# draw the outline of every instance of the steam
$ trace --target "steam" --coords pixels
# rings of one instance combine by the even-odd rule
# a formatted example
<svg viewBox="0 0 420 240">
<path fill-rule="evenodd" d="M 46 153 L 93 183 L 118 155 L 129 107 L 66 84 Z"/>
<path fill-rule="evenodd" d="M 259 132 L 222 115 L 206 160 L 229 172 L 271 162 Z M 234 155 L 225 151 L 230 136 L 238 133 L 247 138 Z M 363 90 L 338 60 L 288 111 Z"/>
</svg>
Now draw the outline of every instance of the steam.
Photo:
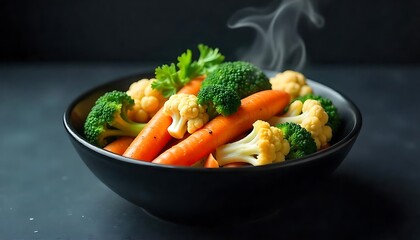
<svg viewBox="0 0 420 240">
<path fill-rule="evenodd" d="M 278 5 L 267 7 L 262 9 L 250 8 L 245 8 L 238 11 L 228 20 L 228 28 L 252 27 L 256 32 L 256 37 L 251 47 L 244 51 L 240 58 L 240 59 L 251 62 L 260 67 L 267 70 L 280 71 L 291 69 L 298 71 L 304 67 L 306 60 L 306 51 L 304 42 L 298 32 L 298 24 L 302 15 L 306 16 L 312 24 L 319 28 L 324 25 L 324 19 L 315 10 L 310 0 L 282 0 Z"/>
</svg>

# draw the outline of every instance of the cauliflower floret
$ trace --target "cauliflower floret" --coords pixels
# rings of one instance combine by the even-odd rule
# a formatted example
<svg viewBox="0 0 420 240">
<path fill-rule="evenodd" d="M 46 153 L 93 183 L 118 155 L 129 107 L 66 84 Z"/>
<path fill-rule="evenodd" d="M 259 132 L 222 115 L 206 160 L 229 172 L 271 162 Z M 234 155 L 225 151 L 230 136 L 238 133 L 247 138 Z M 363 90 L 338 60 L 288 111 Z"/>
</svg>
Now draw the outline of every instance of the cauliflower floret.
<svg viewBox="0 0 420 240">
<path fill-rule="evenodd" d="M 302 113 L 303 104 L 302 101 L 294 101 L 288 106 L 288 110 L 281 116 L 286 117 L 296 116 Z"/>
<path fill-rule="evenodd" d="M 190 134 L 196 131 L 202 127 L 208 122 L 209 116 L 206 111 L 205 107 L 197 103 L 197 96 L 190 94 L 174 94 L 164 103 L 163 109 L 164 113 L 172 117 L 172 124 L 168 127 L 168 131 L 172 137 L 179 139 L 183 138 L 184 134 L 188 131 Z"/>
<path fill-rule="evenodd" d="M 274 77 L 270 78 L 270 82 L 272 85 L 272 89 L 275 90 L 281 90 L 286 92 L 290 94 L 291 98 L 291 99 L 308 94 L 312 93 L 313 92 L 312 88 L 308 85 L 306 79 L 304 75 L 298 72 L 290 70 L 289 70 L 284 71 L 284 72 L 276 74 Z"/>
<path fill-rule="evenodd" d="M 332 136 L 332 130 L 330 126 L 326 125 L 328 121 L 328 115 L 321 105 L 319 101 L 313 100 L 306 100 L 303 105 L 302 112 L 313 112 L 312 116 L 307 118 L 302 121 L 300 125 L 309 131 L 314 139 L 318 149 L 325 146 L 331 140 Z"/>
<path fill-rule="evenodd" d="M 152 82 L 157 79 L 151 79 L 142 79 L 135 82 L 131 84 L 126 92 L 130 96 L 134 99 L 135 103 L 133 107 L 129 112 L 128 117 L 132 120 L 138 122 L 148 122 L 164 104 L 167 99 L 157 90 L 151 88 Z"/>
<path fill-rule="evenodd" d="M 298 124 L 310 132 L 312 137 L 316 143 L 317 149 L 319 149 L 326 146 L 332 137 L 332 130 L 330 126 L 326 125 L 328 121 L 328 115 L 319 102 L 315 100 L 309 99 L 304 102 L 302 106 L 302 111 L 299 115 L 289 116 L 276 116 L 269 119 L 268 122 L 272 125 L 276 125 L 282 123 L 289 122 L 293 122 Z M 298 100 L 293 103 L 301 102 Z"/>
<path fill-rule="evenodd" d="M 290 147 L 288 141 L 284 137 L 282 132 L 279 128 L 273 127 L 267 122 L 258 119 L 253 125 L 253 130 L 245 137 L 235 142 L 226 144 L 221 146 L 216 149 L 216 158 L 220 166 L 222 166 L 231 163 L 242 162 L 251 164 L 255 166 L 269 164 L 275 162 L 281 162 L 285 160 L 285 156 L 289 153 Z"/>
</svg>

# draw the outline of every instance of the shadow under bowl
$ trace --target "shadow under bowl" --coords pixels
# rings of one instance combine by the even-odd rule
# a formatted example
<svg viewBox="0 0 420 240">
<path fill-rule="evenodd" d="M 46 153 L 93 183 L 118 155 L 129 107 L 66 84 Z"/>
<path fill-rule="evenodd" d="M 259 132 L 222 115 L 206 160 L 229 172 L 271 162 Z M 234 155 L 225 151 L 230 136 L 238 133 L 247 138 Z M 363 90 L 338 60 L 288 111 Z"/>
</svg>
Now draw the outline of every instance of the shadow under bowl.
<svg viewBox="0 0 420 240">
<path fill-rule="evenodd" d="M 134 160 L 111 153 L 95 146 L 87 142 L 83 135 L 83 124 L 86 117 L 97 98 L 109 90 L 126 90 L 131 83 L 139 79 L 152 77 L 150 73 L 145 73 L 119 79 L 99 86 L 82 94 L 73 101 L 65 112 L 63 121 L 71 142 L 81 158 L 92 172 L 108 187 L 123 198 L 140 207 L 150 214 L 164 220 L 184 224 L 212 224 L 241 223 L 271 215 L 286 206 L 287 202 L 297 198 L 301 192 L 315 184 L 316 180 L 330 175 L 345 158 L 356 140 L 362 125 L 362 118 L 359 110 L 355 104 L 345 96 L 330 88 L 314 81 L 307 80 L 317 94 L 331 99 L 338 109 L 342 122 L 339 130 L 332 140 L 332 145 L 328 148 L 302 158 L 279 163 L 255 167 L 225 168 L 215 169 L 169 166 Z"/>
</svg>

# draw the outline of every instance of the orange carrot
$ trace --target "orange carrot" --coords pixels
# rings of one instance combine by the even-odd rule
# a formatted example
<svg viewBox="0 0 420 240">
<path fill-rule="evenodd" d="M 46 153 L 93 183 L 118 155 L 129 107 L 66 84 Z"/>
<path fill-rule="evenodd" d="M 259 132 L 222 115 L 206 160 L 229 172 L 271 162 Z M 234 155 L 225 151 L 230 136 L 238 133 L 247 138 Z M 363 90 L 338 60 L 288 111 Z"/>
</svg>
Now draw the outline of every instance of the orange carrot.
<svg viewBox="0 0 420 240">
<path fill-rule="evenodd" d="M 172 122 L 172 118 L 169 116 L 163 113 L 163 109 L 160 109 L 149 121 L 142 130 L 133 141 L 123 154 L 123 156 L 139 160 L 148 161 L 152 161 L 161 151 L 165 146 L 172 138 L 168 132 L 167 129 Z M 199 90 L 204 77 L 200 76 L 192 80 L 177 92 L 180 93 L 197 94 Z"/>
<path fill-rule="evenodd" d="M 210 153 L 204 164 L 204 167 L 207 168 L 219 168 L 219 165 L 217 161 L 214 157 L 212 153 Z"/>
<path fill-rule="evenodd" d="M 186 132 L 184 135 L 184 137 L 180 139 L 175 138 L 171 138 L 170 140 L 161 151 L 165 151 L 171 147 L 177 144 L 182 141 L 190 135 L 190 133 Z"/>
<path fill-rule="evenodd" d="M 204 75 L 200 76 L 199 76 L 193 79 L 181 88 L 177 93 L 195 94 L 195 96 L 198 92 L 201 86 L 202 81 L 206 78 L 205 77 Z"/>
<path fill-rule="evenodd" d="M 222 166 L 225 168 L 232 168 L 246 166 L 252 166 L 251 164 L 243 162 L 232 162 L 234 163 L 229 163 Z"/>
<path fill-rule="evenodd" d="M 122 155 L 125 151 L 129 145 L 130 145 L 134 138 L 130 137 L 119 137 L 104 147 L 104 149 L 117 154 Z"/>
<path fill-rule="evenodd" d="M 257 120 L 266 120 L 278 113 L 286 107 L 290 100 L 290 95 L 282 91 L 274 90 L 265 90 L 249 96 L 241 100 L 241 105 L 237 112 L 229 116 L 218 116 L 209 122 L 202 128 L 192 134 L 187 138 L 160 154 L 153 162 L 155 163 L 175 165 L 190 166 L 202 158 L 207 156 L 217 147 L 230 141 L 240 134 L 251 128 L 253 123 Z"/>
</svg>

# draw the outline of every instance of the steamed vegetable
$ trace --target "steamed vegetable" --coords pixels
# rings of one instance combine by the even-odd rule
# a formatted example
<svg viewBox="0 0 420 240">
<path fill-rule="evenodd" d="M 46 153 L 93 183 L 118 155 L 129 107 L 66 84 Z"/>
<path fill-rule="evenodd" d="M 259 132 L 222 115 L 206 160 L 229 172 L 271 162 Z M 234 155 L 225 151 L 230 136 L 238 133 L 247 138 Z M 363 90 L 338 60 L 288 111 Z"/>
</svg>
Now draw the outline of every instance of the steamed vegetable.
<svg viewBox="0 0 420 240">
<path fill-rule="evenodd" d="M 251 95 L 241 100 L 241 105 L 237 112 L 229 116 L 224 116 L 220 115 L 210 121 L 202 128 L 192 134 L 177 144 L 162 153 L 152 161 L 155 163 L 190 166 L 202 158 L 207 156 L 218 147 L 231 141 L 240 134 L 250 129 L 255 121 L 268 119 L 282 111 L 285 106 L 290 102 L 290 98 L 288 94 L 282 91 L 268 90 L 264 90 Z"/>
<path fill-rule="evenodd" d="M 243 98 L 260 91 L 267 90 L 271 89 L 271 85 L 268 78 L 261 69 L 252 64 L 248 62 L 240 61 L 236 61 L 232 62 L 226 62 L 221 64 L 210 74 L 207 77 L 202 83 L 203 87 L 210 85 L 221 85 L 229 87 L 236 91 L 240 98 Z"/>
<path fill-rule="evenodd" d="M 224 57 L 217 48 L 213 49 L 203 44 L 199 44 L 198 47 L 200 54 L 198 60 L 193 60 L 192 55 L 192 51 L 189 49 L 177 58 L 178 61 L 176 65 L 173 63 L 169 65 L 166 64 L 156 68 L 155 73 L 157 80 L 152 83 L 152 88 L 161 92 L 164 97 L 169 97 L 177 92 L 185 85 L 193 79 L 199 76 L 206 75 L 214 71 L 217 66 L 224 61 Z"/>
<path fill-rule="evenodd" d="M 128 116 L 135 122 L 146 122 L 150 120 L 164 104 L 167 99 L 158 91 L 152 88 L 153 82 L 157 80 L 153 78 L 151 79 L 141 79 L 131 84 L 126 92 L 130 96 L 134 99 L 134 105 L 132 109 L 128 112 Z"/>
<path fill-rule="evenodd" d="M 206 168 L 218 168 L 220 167 L 217 161 L 214 157 L 212 153 L 210 153 L 208 157 L 205 159 L 204 166 Z"/>
<path fill-rule="evenodd" d="M 258 68 L 251 63 L 240 61 L 233 62 L 226 62 L 219 65 L 213 72 L 209 74 L 203 82 L 198 97 L 199 103 L 208 107 L 209 116 L 214 117 L 218 114 L 221 114 L 227 116 L 237 111 L 240 105 L 240 99 L 241 99 L 257 92 L 271 89 L 271 85 L 267 76 Z"/>
<path fill-rule="evenodd" d="M 84 133 L 88 141 L 89 142 L 100 147 L 103 147 L 117 137 L 124 136 L 136 137 L 146 124 L 142 123 L 137 123 L 130 120 L 127 115 L 129 110 L 133 107 L 134 101 L 126 92 L 113 90 L 115 91 L 108 92 L 101 96 L 95 103 L 88 115 L 84 125 Z"/>
<path fill-rule="evenodd" d="M 123 156 L 139 160 L 148 161 L 152 161 L 162 150 L 165 146 L 172 138 L 167 129 L 171 125 L 172 121 L 171 117 L 165 114 L 161 108 L 150 120 L 144 128 L 136 137 L 124 153 Z M 187 94 L 197 94 L 200 88 L 203 77 L 199 77 L 192 80 L 178 91 L 178 94 L 184 93 Z"/>
<path fill-rule="evenodd" d="M 197 100 L 200 105 L 206 106 L 207 112 L 211 119 L 219 115 L 227 116 L 232 114 L 237 111 L 241 103 L 241 99 L 236 92 L 236 91 L 229 87 L 222 85 L 207 85 L 201 89 L 197 96 Z"/>
<path fill-rule="evenodd" d="M 310 133 L 306 129 L 295 123 L 291 122 L 285 122 L 287 123 L 282 123 L 275 126 L 282 131 L 284 137 L 288 142 L 290 147 L 290 151 L 286 156 L 286 160 L 299 158 L 317 151 L 317 147 L 315 142 Z"/>
<path fill-rule="evenodd" d="M 209 116 L 206 111 L 206 108 L 201 105 L 197 103 L 197 97 L 192 94 L 185 94 L 179 93 L 171 96 L 165 103 L 163 109 L 164 113 L 172 118 L 172 123 L 167 129 L 170 135 L 175 138 L 180 139 L 184 137 L 184 135 L 187 131 L 191 134 L 199 129 L 208 122 Z"/>
<path fill-rule="evenodd" d="M 295 100 L 299 100 L 300 102 L 304 102 L 309 99 L 315 100 L 319 102 L 324 109 L 328 115 L 328 120 L 327 125 L 331 127 L 333 133 L 336 133 L 339 127 L 341 121 L 340 118 L 338 111 L 336 107 L 331 100 L 326 97 L 321 96 L 313 94 L 309 94 L 302 96 L 295 99 Z"/>
<path fill-rule="evenodd" d="M 247 163 L 256 166 L 270 164 L 276 162 L 283 162 L 289 153 L 290 146 L 288 141 L 284 138 L 283 133 L 279 128 L 271 126 L 266 122 L 258 119 L 253 125 L 253 130 L 245 137 L 237 141 L 220 146 L 216 148 L 216 159 L 220 167 L 230 163 L 241 162 Z"/>
<path fill-rule="evenodd" d="M 272 85 L 272 89 L 277 90 L 281 90 L 286 92 L 290 94 L 292 99 L 296 98 L 297 97 L 309 94 L 313 92 L 312 88 L 307 84 L 306 77 L 302 74 L 299 72 L 294 71 L 290 70 L 286 70 L 286 71 L 276 74 L 274 77 L 270 78 L 270 82 Z"/>
<path fill-rule="evenodd" d="M 310 99 L 305 101 L 302 105 L 301 113 L 296 116 L 274 116 L 267 121 L 272 125 L 276 125 L 281 123 L 290 122 L 296 123 L 298 124 L 310 132 L 315 142 L 318 150 L 322 147 L 326 146 L 332 137 L 332 131 L 331 127 L 327 125 L 328 119 L 328 115 L 323 108 L 319 102 L 315 100 Z"/>
<path fill-rule="evenodd" d="M 123 137 L 119 137 L 108 144 L 103 148 L 103 149 L 107 150 L 116 154 L 122 155 L 127 148 L 131 143 L 133 141 L 134 137 L 130 137 L 122 136 Z"/>
</svg>

